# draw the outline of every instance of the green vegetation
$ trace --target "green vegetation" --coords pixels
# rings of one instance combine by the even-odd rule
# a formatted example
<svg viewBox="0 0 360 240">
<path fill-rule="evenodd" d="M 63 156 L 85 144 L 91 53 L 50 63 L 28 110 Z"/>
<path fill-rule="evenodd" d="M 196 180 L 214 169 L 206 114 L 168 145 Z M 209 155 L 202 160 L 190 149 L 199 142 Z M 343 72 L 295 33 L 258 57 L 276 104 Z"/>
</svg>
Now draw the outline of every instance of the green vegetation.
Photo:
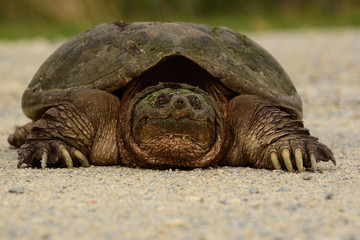
<svg viewBox="0 0 360 240">
<path fill-rule="evenodd" d="M 68 37 L 76 34 L 96 24 L 103 22 L 113 22 L 118 20 L 127 21 L 185 21 L 203 23 L 213 25 L 225 25 L 243 31 L 283 28 L 316 27 L 360 26 L 360 0 L 354 0 L 222 0 L 10 0 L 0 0 L 0 38 L 10 39 L 14 38 L 44 36 L 48 38 Z"/>
</svg>

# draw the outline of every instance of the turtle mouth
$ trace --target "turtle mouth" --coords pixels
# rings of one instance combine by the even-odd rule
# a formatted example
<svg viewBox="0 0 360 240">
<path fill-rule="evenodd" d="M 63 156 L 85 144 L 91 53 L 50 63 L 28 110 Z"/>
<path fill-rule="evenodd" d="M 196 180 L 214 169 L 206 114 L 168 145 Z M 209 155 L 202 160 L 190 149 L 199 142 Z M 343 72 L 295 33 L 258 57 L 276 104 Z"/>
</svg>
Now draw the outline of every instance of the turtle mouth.
<svg viewBox="0 0 360 240">
<path fill-rule="evenodd" d="M 177 119 L 173 117 L 161 118 L 156 118 L 144 117 L 136 126 L 133 133 L 134 140 L 142 151 L 146 152 L 150 157 L 146 163 L 157 166 L 195 167 L 198 163 L 197 161 L 209 152 L 215 141 L 215 132 L 214 125 L 209 120 L 195 120 L 188 117 L 184 117 Z"/>
<path fill-rule="evenodd" d="M 213 144 L 215 137 L 215 133 L 213 125 L 215 125 L 209 120 L 202 120 L 192 119 L 189 117 L 182 117 L 178 119 L 171 116 L 162 118 L 153 118 L 145 116 L 138 123 L 133 130 L 135 141 L 140 145 L 145 142 L 155 138 L 168 138 L 170 139 L 175 137 L 178 138 L 184 138 L 191 139 L 194 143 L 199 142 Z"/>
</svg>

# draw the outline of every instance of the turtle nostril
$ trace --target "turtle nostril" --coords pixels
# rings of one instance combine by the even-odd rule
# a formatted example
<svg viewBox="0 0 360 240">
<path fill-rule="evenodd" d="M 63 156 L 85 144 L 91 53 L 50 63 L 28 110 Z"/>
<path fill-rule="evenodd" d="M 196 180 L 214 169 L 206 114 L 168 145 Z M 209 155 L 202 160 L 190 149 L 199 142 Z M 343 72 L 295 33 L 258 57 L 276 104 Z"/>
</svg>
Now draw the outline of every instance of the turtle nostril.
<svg viewBox="0 0 360 240">
<path fill-rule="evenodd" d="M 181 109 L 185 107 L 186 106 L 185 99 L 182 97 L 177 97 L 179 98 L 175 99 L 174 103 L 174 107 L 178 109 Z"/>
</svg>

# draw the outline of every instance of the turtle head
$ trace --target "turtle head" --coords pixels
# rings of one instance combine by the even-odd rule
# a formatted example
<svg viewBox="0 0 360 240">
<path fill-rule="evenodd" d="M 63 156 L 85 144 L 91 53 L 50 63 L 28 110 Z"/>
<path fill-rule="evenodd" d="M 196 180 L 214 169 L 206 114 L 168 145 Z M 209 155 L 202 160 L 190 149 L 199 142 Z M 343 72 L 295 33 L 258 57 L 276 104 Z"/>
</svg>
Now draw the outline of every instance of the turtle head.
<svg viewBox="0 0 360 240">
<path fill-rule="evenodd" d="M 213 158 L 206 157 L 212 150 L 213 146 L 217 139 L 218 116 L 216 102 L 210 95 L 197 87 L 193 87 L 185 84 L 177 84 L 161 83 L 158 86 L 143 90 L 139 95 L 141 96 L 133 108 L 131 129 L 132 137 L 138 153 L 142 156 L 142 161 L 146 162 L 146 166 L 161 167 L 173 166 L 182 167 L 197 167 L 207 165 Z"/>
</svg>

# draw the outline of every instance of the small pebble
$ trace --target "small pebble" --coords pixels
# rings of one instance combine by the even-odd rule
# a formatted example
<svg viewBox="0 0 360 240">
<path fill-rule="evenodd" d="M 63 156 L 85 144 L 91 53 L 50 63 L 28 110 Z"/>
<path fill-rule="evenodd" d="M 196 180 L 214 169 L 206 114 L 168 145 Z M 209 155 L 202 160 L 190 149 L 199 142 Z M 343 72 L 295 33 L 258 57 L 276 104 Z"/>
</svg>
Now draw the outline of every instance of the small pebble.
<svg viewBox="0 0 360 240">
<path fill-rule="evenodd" d="M 289 186 L 283 186 L 285 187 L 278 188 L 277 191 L 280 192 L 286 192 L 291 190 Z"/>
<path fill-rule="evenodd" d="M 14 186 L 12 187 L 11 187 L 7 190 L 11 193 L 22 194 L 24 193 L 24 187 L 22 186 Z"/>
<path fill-rule="evenodd" d="M 250 187 L 249 189 L 249 193 L 252 194 L 258 194 L 259 192 L 258 188 L 254 187 Z"/>
<path fill-rule="evenodd" d="M 330 200 L 334 198 L 334 193 L 328 193 L 325 198 L 326 200 Z"/>
<path fill-rule="evenodd" d="M 186 222 L 182 219 L 178 218 L 173 218 L 175 219 L 169 219 L 164 222 L 164 225 L 167 227 L 173 228 L 180 227 L 184 227 L 186 226 Z"/>
<path fill-rule="evenodd" d="M 240 199 L 235 197 L 236 198 L 231 198 L 229 201 L 230 204 L 240 204 L 241 202 L 241 200 Z"/>
<path fill-rule="evenodd" d="M 295 211 L 299 210 L 302 206 L 301 204 L 295 204 L 291 203 L 291 205 L 290 203 L 287 209 L 290 210 Z"/>
<path fill-rule="evenodd" d="M 199 196 L 187 196 L 185 199 L 185 201 L 191 202 L 200 201 L 198 202 L 203 202 L 203 199 Z"/>
<path fill-rule="evenodd" d="M 312 178 L 312 176 L 310 175 L 304 175 L 303 178 L 303 180 L 311 180 Z"/>
<path fill-rule="evenodd" d="M 254 200 L 256 201 L 249 202 L 249 206 L 255 208 L 259 207 L 262 203 L 262 201 L 260 200 Z"/>
</svg>

